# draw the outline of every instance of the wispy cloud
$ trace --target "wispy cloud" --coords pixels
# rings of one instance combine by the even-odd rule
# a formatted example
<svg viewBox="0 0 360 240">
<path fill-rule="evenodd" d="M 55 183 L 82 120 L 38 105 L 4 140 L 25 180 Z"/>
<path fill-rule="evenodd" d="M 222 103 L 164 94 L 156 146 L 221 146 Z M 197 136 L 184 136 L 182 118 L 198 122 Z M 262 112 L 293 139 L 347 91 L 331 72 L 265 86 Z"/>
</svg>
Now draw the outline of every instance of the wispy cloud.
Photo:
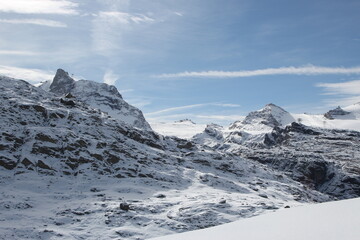
<svg viewBox="0 0 360 240">
<path fill-rule="evenodd" d="M 292 66 L 290 67 L 270 68 L 254 70 L 238 71 L 213 71 L 191 72 L 185 72 L 170 74 L 164 74 L 158 75 L 155 77 L 164 78 L 177 78 L 196 77 L 219 78 L 230 78 L 251 77 L 255 76 L 278 75 L 317 75 L 340 74 L 360 74 L 360 67 L 353 67 L 349 68 L 339 67 L 325 67 L 309 65 L 309 66 L 296 67 Z"/>
<path fill-rule="evenodd" d="M 238 104 L 234 104 L 220 103 L 216 103 L 212 105 L 217 106 L 224 107 L 228 107 L 235 108 L 240 107 L 242 106 Z"/>
<path fill-rule="evenodd" d="M 168 108 L 153 112 L 148 113 L 146 114 L 150 116 L 155 115 L 160 115 L 166 113 L 178 111 L 186 110 L 208 106 L 227 107 L 225 108 L 229 107 L 233 108 L 234 107 L 240 107 L 240 105 L 236 104 L 217 103 L 205 103 L 201 104 L 195 104 Z"/>
<path fill-rule="evenodd" d="M 100 12 L 99 15 L 102 18 L 107 20 L 108 21 L 113 22 L 113 21 L 124 24 L 129 24 L 134 23 L 136 24 L 153 22 L 155 21 L 154 19 L 142 14 L 132 14 L 124 12 L 111 11 L 109 12 Z"/>
<path fill-rule="evenodd" d="M 8 50 L 0 50 L 0 55 L 17 55 L 30 56 L 39 55 L 42 54 L 38 52 L 26 51 L 9 50 Z"/>
<path fill-rule="evenodd" d="M 137 25 L 149 23 L 156 21 L 154 19 L 142 14 L 131 14 L 126 12 L 110 11 L 104 11 L 98 13 L 95 17 L 93 21 L 92 37 L 93 41 L 94 50 L 99 53 L 103 55 L 110 55 L 114 53 L 113 51 L 121 48 L 124 35 L 133 28 Z"/>
<path fill-rule="evenodd" d="M 4 23 L 17 24 L 28 24 L 44 26 L 50 27 L 54 27 L 63 28 L 68 26 L 64 23 L 58 21 L 43 19 L 0 19 L 0 22 Z"/>
<path fill-rule="evenodd" d="M 336 83 L 320 83 L 315 86 L 320 87 L 324 89 L 324 94 L 328 95 L 332 95 L 335 97 L 330 99 L 326 99 L 326 102 L 328 106 L 336 106 L 340 105 L 345 106 L 360 102 L 360 80 L 355 80 L 351 81 Z"/>
<path fill-rule="evenodd" d="M 209 104 L 191 104 L 193 105 L 188 105 L 176 107 L 167 108 L 162 110 L 157 111 L 145 114 L 150 116 L 153 115 L 157 115 L 161 114 L 175 111 L 191 109 L 201 107 L 208 105 Z"/>
<path fill-rule="evenodd" d="M 24 14 L 53 14 L 74 15 L 79 14 L 78 9 L 77 11 L 78 4 L 67 0 L 30 0 L 0 0 L 0 12 L 10 12 Z"/>
<path fill-rule="evenodd" d="M 111 70 L 107 70 L 104 75 L 103 79 L 104 83 L 105 83 L 109 85 L 115 85 L 115 84 L 119 77 L 120 76 L 116 74 Z"/>
<path fill-rule="evenodd" d="M 315 86 L 324 88 L 325 93 L 329 94 L 333 94 L 337 95 L 339 94 L 352 95 L 356 95 L 356 94 L 360 95 L 360 80 L 356 80 L 352 81 L 337 83 L 320 83 Z"/>
<path fill-rule="evenodd" d="M 33 84 L 39 83 L 43 81 L 51 80 L 55 74 L 51 71 L 46 71 L 38 69 L 21 68 L 9 66 L 6 66 L 0 65 L 0 75 L 2 75 L 18 79 L 20 79 L 28 81 Z"/>
<path fill-rule="evenodd" d="M 119 91 L 121 94 L 126 93 L 132 92 L 135 90 L 133 89 L 120 89 Z"/>
<path fill-rule="evenodd" d="M 144 98 L 126 98 L 126 101 L 132 105 L 136 107 L 141 109 L 142 108 L 148 105 L 152 104 L 152 101 L 148 99 Z M 122 93 L 121 91 L 120 93 Z"/>
</svg>

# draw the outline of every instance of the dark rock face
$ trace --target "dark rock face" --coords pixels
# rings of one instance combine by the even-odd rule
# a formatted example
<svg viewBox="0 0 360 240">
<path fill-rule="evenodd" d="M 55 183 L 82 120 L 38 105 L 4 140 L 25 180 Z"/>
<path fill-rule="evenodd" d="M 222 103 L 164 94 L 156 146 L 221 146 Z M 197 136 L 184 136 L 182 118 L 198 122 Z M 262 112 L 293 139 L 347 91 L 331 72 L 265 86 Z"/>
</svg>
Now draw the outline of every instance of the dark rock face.
<svg viewBox="0 0 360 240">
<path fill-rule="evenodd" d="M 360 174 L 359 167 L 360 163 L 359 154 L 360 145 L 358 132 L 339 130 L 335 130 L 315 129 L 295 122 L 284 128 L 274 128 L 274 130 L 264 136 L 264 149 L 259 148 L 255 149 L 253 148 L 250 154 L 246 147 L 239 148 L 239 154 L 244 157 L 249 158 L 267 165 L 270 167 L 284 172 L 293 179 L 302 183 L 309 187 L 338 198 L 345 198 L 359 196 L 360 185 L 358 184 L 356 179 L 360 178 Z M 345 179 L 354 179 L 348 181 Z"/>
<path fill-rule="evenodd" d="M 5 168 L 6 169 L 10 170 L 14 169 L 17 165 L 17 162 L 6 157 L 2 156 L 0 158 L 0 166 Z"/>
<path fill-rule="evenodd" d="M 70 100 L 68 100 L 60 99 L 60 103 L 61 103 L 67 106 L 74 107 L 76 105 L 74 101 Z"/>
<path fill-rule="evenodd" d="M 75 80 L 69 76 L 68 72 L 66 72 L 62 69 L 58 69 L 50 87 L 50 92 L 57 93 L 55 94 L 61 95 L 70 93 L 73 88 L 74 88 L 75 84 Z"/>
<path fill-rule="evenodd" d="M 344 111 L 339 105 L 338 107 L 332 110 L 331 110 L 324 114 L 325 117 L 329 119 L 334 119 L 338 117 L 339 116 L 349 115 L 351 113 L 346 111 Z"/>
</svg>

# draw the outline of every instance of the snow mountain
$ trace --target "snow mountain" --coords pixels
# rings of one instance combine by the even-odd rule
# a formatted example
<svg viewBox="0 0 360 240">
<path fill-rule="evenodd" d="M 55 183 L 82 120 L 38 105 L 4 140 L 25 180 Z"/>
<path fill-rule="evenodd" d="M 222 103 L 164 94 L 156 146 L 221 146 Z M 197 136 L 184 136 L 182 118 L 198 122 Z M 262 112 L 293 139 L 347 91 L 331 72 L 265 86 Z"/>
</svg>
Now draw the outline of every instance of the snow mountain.
<svg viewBox="0 0 360 240">
<path fill-rule="evenodd" d="M 82 80 L 76 81 L 70 77 L 68 73 L 61 69 L 58 69 L 54 78 L 51 82 L 46 82 L 39 86 L 43 89 L 53 93 L 59 96 L 69 93 L 78 100 L 84 102 L 93 108 L 99 109 L 114 118 L 120 120 L 129 125 L 138 128 L 146 130 L 151 130 L 150 126 L 145 119 L 141 111 L 137 108 L 124 101 L 121 95 L 114 86 L 87 80 Z"/>
<path fill-rule="evenodd" d="M 246 119 L 227 128 L 213 124 L 207 125 L 203 132 L 190 139 L 161 135 L 153 131 L 139 110 L 125 102 L 115 87 L 86 80 L 74 81 L 65 71 L 58 69 L 53 81 L 36 87 L 22 80 L 0 76 L 0 125 L 1 129 L 0 140 L 0 239 L 142 239 L 209 227 L 283 208 L 306 204 L 360 196 L 360 140 L 360 132 L 309 127 L 297 122 L 290 123 L 292 117 L 286 111 L 272 104 L 250 115 Z M 187 121 L 173 124 L 186 124 L 197 125 Z"/>
</svg>

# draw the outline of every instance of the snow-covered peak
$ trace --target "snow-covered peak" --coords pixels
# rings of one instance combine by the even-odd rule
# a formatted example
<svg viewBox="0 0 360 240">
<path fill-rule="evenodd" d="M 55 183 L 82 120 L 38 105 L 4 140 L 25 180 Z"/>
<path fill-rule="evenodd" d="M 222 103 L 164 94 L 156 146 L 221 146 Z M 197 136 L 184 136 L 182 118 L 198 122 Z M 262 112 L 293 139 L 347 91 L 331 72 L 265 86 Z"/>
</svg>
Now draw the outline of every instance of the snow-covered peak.
<svg viewBox="0 0 360 240">
<path fill-rule="evenodd" d="M 350 114 L 350 112 L 344 111 L 339 105 L 338 107 L 332 110 L 330 110 L 326 113 L 324 115 L 327 119 L 331 119 L 342 118 L 347 118 L 350 116 L 346 116 Z"/>
<path fill-rule="evenodd" d="M 125 102 L 115 86 L 88 80 L 82 80 L 76 81 L 70 77 L 68 73 L 62 69 L 58 69 L 53 80 L 49 87 L 49 82 L 43 83 L 40 88 L 53 93 L 59 96 L 70 93 L 78 100 L 83 102 L 94 108 L 101 109 L 101 111 L 108 113 L 110 116 L 123 122 L 130 126 L 146 130 L 151 130 L 150 126 L 145 119 L 141 111 L 137 108 Z"/>
<path fill-rule="evenodd" d="M 274 127 L 283 126 L 295 121 L 294 117 L 291 114 L 280 107 L 274 104 L 270 103 L 260 110 L 249 113 L 243 121 L 237 121 L 230 125 L 229 130 L 242 130 L 248 132 L 256 133 L 267 132 L 271 131 Z"/>
</svg>

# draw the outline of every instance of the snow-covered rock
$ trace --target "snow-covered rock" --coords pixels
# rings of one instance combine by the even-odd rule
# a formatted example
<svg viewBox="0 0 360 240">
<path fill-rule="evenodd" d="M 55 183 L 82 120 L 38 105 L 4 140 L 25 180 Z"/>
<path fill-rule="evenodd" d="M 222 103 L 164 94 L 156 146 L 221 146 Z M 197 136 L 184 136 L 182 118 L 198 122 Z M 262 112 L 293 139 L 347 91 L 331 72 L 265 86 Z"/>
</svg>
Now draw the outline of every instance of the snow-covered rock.
<svg viewBox="0 0 360 240">
<path fill-rule="evenodd" d="M 345 115 L 345 118 L 348 118 L 348 114 L 349 116 L 350 112 L 344 111 L 339 105 L 338 107 L 332 110 L 331 110 L 324 114 L 325 117 L 329 119 L 342 118 L 344 118 Z"/>
<path fill-rule="evenodd" d="M 215 125 L 204 126 L 205 131 L 192 139 L 185 139 L 159 135 L 144 125 L 139 125 L 132 121 L 126 121 L 128 116 L 143 121 L 136 112 L 124 110 L 134 109 L 123 100 L 115 87 L 89 81 L 74 81 L 63 71 L 59 70 L 56 79 L 44 89 L 36 87 L 22 80 L 0 77 L 0 182 L 2 187 L 0 193 L 0 239 L 141 239 L 209 227 L 285 207 L 359 196 L 359 183 L 360 133 L 355 131 L 331 130 L 310 127 L 297 123 L 288 123 L 290 118 L 286 111 L 271 105 L 248 118 L 240 128 L 230 129 Z M 266 131 L 251 131 L 251 125 L 267 127 Z M 115 113 L 108 111 L 113 104 L 120 107 Z M 195 124 L 187 122 L 173 124 Z"/>
<path fill-rule="evenodd" d="M 233 123 L 228 129 L 233 130 L 244 131 L 248 133 L 255 134 L 267 132 L 271 131 L 274 127 L 283 126 L 295 121 L 292 115 L 280 107 L 273 104 L 267 104 L 263 109 L 249 113 L 244 120 Z"/>
<path fill-rule="evenodd" d="M 141 111 L 137 108 L 124 101 L 121 95 L 118 91 L 115 86 L 105 84 L 87 80 L 82 80 L 76 81 L 70 77 L 68 73 L 61 69 L 58 69 L 54 78 L 50 85 L 47 81 L 42 85 L 40 87 L 53 93 L 60 96 L 70 93 L 78 100 L 83 102 L 92 107 L 98 109 L 123 122 L 131 126 L 147 130 L 151 130 L 150 126 L 145 119 Z"/>
</svg>

